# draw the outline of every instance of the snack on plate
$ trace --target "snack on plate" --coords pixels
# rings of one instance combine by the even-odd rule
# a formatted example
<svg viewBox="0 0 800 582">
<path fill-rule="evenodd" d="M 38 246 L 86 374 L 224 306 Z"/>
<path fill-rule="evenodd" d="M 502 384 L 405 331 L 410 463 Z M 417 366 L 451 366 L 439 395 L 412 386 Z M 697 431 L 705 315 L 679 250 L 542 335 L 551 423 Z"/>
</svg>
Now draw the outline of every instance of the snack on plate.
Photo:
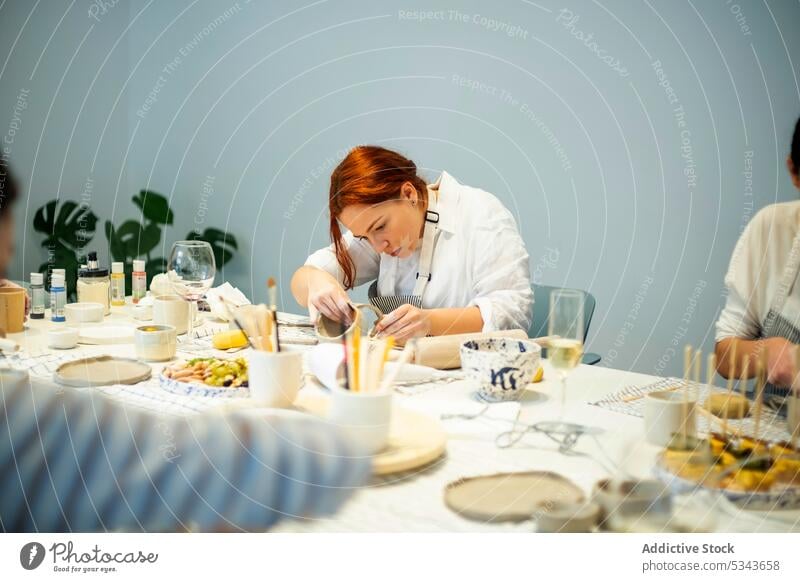
<svg viewBox="0 0 800 582">
<path fill-rule="evenodd" d="M 661 463 L 663 467 L 676 476 L 709 487 L 720 488 L 734 492 L 765 492 L 774 487 L 800 486 L 800 453 L 788 443 L 772 443 L 747 437 L 736 438 L 712 433 L 706 441 L 690 438 L 686 448 L 680 446 L 680 438 L 663 452 Z"/>
<path fill-rule="evenodd" d="M 196 358 L 164 368 L 162 374 L 167 378 L 181 382 L 202 384 L 215 387 L 226 387 L 235 388 L 248 386 L 248 377 L 247 362 L 245 358 L 227 359 L 212 358 Z"/>
<path fill-rule="evenodd" d="M 703 405 L 710 413 L 720 418 L 739 419 L 746 417 L 749 413 L 749 402 L 746 397 L 735 393 L 730 394 L 726 393 L 714 393 L 707 398 Z"/>
</svg>

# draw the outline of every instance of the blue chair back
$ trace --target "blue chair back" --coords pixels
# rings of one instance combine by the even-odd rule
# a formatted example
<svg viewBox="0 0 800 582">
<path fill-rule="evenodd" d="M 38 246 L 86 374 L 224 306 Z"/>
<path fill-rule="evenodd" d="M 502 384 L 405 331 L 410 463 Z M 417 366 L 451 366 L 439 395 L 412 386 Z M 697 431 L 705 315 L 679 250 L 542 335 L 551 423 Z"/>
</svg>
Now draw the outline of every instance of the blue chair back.
<svg viewBox="0 0 800 582">
<path fill-rule="evenodd" d="M 534 338 L 548 335 L 548 327 L 550 300 L 551 291 L 563 289 L 564 288 L 542 285 L 533 285 L 534 295 L 534 305 L 532 326 L 529 329 L 529 337 Z M 585 295 L 584 312 L 584 343 L 588 337 L 588 334 L 596 303 L 594 296 L 587 291 L 581 291 Z"/>
</svg>

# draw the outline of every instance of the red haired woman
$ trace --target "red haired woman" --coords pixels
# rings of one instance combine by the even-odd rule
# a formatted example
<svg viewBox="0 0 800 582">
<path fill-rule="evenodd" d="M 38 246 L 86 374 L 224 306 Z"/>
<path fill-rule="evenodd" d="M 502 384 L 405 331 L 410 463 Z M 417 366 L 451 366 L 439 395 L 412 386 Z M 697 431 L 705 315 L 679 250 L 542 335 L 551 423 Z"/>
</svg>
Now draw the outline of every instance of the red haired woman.
<svg viewBox="0 0 800 582">
<path fill-rule="evenodd" d="M 371 281 L 369 300 L 386 314 L 378 327 L 379 334 L 405 340 L 412 337 L 510 329 L 528 329 L 532 316 L 533 294 L 530 283 L 528 255 L 512 215 L 495 196 L 482 190 L 462 185 L 445 172 L 431 185 L 418 176 L 415 163 L 398 153 L 378 146 L 361 146 L 352 150 L 332 173 L 329 200 L 331 245 L 312 254 L 294 275 L 290 287 L 299 304 L 307 306 L 313 320 L 319 312 L 332 319 L 349 323 L 352 313 L 347 291 Z"/>
</svg>

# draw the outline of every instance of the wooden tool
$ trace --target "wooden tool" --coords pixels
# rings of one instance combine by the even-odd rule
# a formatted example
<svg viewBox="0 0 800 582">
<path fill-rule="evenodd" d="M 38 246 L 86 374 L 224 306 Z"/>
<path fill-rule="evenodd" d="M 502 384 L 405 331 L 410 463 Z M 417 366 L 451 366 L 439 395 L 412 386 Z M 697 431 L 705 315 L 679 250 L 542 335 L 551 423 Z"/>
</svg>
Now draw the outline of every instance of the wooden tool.
<svg viewBox="0 0 800 582">
<path fill-rule="evenodd" d="M 528 339 L 527 333 L 522 330 L 507 330 L 494 332 L 448 335 L 417 339 L 414 355 L 412 362 L 417 364 L 445 370 L 461 367 L 460 350 L 462 343 L 468 340 L 474 340 L 495 337 L 503 337 L 517 339 Z"/>
</svg>

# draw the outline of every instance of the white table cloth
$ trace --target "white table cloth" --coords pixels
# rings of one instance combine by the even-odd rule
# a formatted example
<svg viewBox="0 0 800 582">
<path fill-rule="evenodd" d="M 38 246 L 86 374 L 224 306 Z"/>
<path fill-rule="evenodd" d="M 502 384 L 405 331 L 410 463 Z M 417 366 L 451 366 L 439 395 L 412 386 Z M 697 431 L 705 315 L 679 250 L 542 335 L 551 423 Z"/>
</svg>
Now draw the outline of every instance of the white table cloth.
<svg viewBox="0 0 800 582">
<path fill-rule="evenodd" d="M 381 478 L 357 493 L 334 518 L 325 520 L 286 520 L 275 531 L 363 531 L 400 532 L 535 531 L 535 524 L 480 523 L 460 517 L 445 506 L 442 495 L 447 484 L 459 478 L 500 472 L 539 470 L 556 472 L 572 480 L 589 496 L 596 481 L 610 477 L 650 478 L 658 448 L 645 442 L 642 418 L 610 411 L 588 404 L 629 385 L 644 385 L 657 381 L 656 377 L 598 366 L 581 366 L 569 377 L 564 420 L 598 428 L 598 435 L 581 437 L 572 456 L 559 453 L 556 445 L 543 434 L 529 433 L 513 447 L 502 449 L 494 444 L 498 434 L 510 428 L 512 419 L 518 412 L 518 421 L 524 423 L 559 419 L 559 383 L 546 360 L 544 381 L 529 388 L 518 409 L 504 405 L 473 420 L 453 419 L 441 421 L 448 435 L 447 454 L 422 470 Z M 697 498 L 683 501 L 690 520 L 703 518 L 718 531 L 800 531 L 800 511 L 783 512 L 771 518 L 760 513 L 740 511 L 718 501 Z M 422 385 L 397 391 L 397 404 L 435 417 L 482 408 L 474 401 L 474 387 L 466 380 Z M 112 398 L 163 413 L 180 414 L 202 412 L 227 400 L 182 397 L 160 389 L 157 378 L 163 364 L 153 364 L 153 379 L 141 385 L 101 387 Z M 30 373 L 45 374 L 63 360 L 102 354 L 135 357 L 134 345 L 83 346 L 63 352 L 46 348 L 46 331 L 56 323 L 28 320 L 25 332 L 8 336 L 20 343 L 24 353 L 40 357 L 41 365 Z M 140 325 L 128 317 L 127 308 L 114 308 L 106 323 Z M 199 329 L 202 334 L 228 327 L 224 322 L 205 322 Z M 314 382 L 307 381 L 304 390 L 319 390 Z"/>
</svg>

